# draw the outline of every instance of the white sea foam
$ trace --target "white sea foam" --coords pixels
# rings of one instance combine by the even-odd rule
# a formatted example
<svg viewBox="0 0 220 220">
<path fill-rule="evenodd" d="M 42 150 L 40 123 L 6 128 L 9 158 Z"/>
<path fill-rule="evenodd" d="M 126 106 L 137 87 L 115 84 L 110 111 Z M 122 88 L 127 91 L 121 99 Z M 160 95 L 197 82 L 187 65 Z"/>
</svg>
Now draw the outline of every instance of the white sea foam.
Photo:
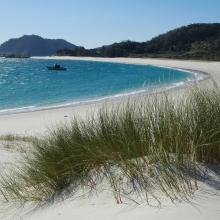
<svg viewBox="0 0 220 220">
<path fill-rule="evenodd" d="M 0 110 L 0 114 L 3 113 L 10 113 L 21 112 L 25 110 L 31 110 L 36 108 L 38 106 L 27 106 L 25 107 L 20 107 L 16 108 L 4 109 Z"/>
</svg>

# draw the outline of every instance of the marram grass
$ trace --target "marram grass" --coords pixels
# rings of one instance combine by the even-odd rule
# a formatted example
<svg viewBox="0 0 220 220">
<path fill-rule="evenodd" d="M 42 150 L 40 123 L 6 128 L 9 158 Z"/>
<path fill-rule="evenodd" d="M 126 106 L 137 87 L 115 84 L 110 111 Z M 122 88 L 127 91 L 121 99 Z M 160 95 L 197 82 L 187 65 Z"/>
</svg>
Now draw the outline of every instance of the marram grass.
<svg viewBox="0 0 220 220">
<path fill-rule="evenodd" d="M 90 188 L 95 190 L 97 186 L 105 182 L 109 185 L 117 202 L 123 202 L 123 198 L 133 195 L 144 197 L 148 203 L 152 198 L 159 202 L 162 195 L 173 201 L 190 199 L 197 187 L 197 180 L 199 173 L 198 164 L 220 163 L 220 93 L 219 89 L 205 90 L 196 89 L 189 96 L 177 101 L 161 95 L 142 101 L 132 102 L 111 108 L 104 108 L 96 115 L 87 120 L 73 119 L 70 125 L 63 125 L 51 131 L 50 135 L 42 140 L 35 140 L 33 150 L 26 155 L 22 163 L 1 178 L 0 189 L 3 198 L 7 201 L 17 201 L 25 203 L 29 201 L 40 202 L 45 202 L 60 196 L 69 195 L 83 188 Z"/>
</svg>

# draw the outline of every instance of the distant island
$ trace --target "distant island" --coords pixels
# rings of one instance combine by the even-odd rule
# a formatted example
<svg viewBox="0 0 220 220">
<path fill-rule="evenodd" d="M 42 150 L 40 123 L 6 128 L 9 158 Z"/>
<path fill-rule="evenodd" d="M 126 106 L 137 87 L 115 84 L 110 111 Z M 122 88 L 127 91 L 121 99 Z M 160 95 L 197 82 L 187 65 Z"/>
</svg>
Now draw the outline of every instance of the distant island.
<svg viewBox="0 0 220 220">
<path fill-rule="evenodd" d="M 104 57 L 141 57 L 164 58 L 187 59 L 216 60 L 220 60 L 220 23 L 215 23 L 211 24 L 194 24 L 186 26 L 181 27 L 170 31 L 164 34 L 158 36 L 149 41 L 140 43 L 131 41 L 125 41 L 102 47 L 88 50 L 83 47 L 76 47 L 73 49 L 63 49 L 58 51 L 57 54 L 59 56 L 81 56 Z"/>
<path fill-rule="evenodd" d="M 7 58 L 28 58 L 32 57 L 28 54 L 18 53 L 13 53 L 9 54 L 3 54 L 0 56 Z"/>
<path fill-rule="evenodd" d="M 102 57 L 142 57 L 163 58 L 186 59 L 211 60 L 220 60 L 220 23 L 216 23 L 206 24 L 200 23 L 181 27 L 160 35 L 148 41 L 144 42 L 124 41 L 101 47 L 92 49 L 87 49 L 83 47 L 75 45 L 62 39 L 46 39 L 36 35 L 26 35 L 19 38 L 9 40 L 0 46 L 0 56 L 13 57 L 14 55 L 18 57 L 22 54 L 27 54 L 30 56 L 49 56 L 53 55 L 62 56 L 79 56 Z"/>
<path fill-rule="evenodd" d="M 23 54 L 27 54 L 31 56 L 49 56 L 54 54 L 59 50 L 65 48 L 67 48 L 72 49 L 76 47 L 75 45 L 68 42 L 62 39 L 46 39 L 36 35 L 25 35 L 19 38 L 11 39 L 0 45 L 0 55 L 3 56 L 10 56 L 12 55 L 19 56 Z"/>
</svg>

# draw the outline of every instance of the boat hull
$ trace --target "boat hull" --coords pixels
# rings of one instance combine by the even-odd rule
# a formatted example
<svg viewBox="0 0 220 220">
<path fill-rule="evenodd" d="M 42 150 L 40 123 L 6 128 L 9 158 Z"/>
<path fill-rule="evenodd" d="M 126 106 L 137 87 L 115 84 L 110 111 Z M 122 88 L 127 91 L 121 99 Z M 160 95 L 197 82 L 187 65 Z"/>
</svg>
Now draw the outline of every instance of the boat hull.
<svg viewBox="0 0 220 220">
<path fill-rule="evenodd" d="M 47 66 L 47 69 L 51 71 L 66 71 L 67 69 L 68 68 L 60 67 L 58 68 Z"/>
</svg>

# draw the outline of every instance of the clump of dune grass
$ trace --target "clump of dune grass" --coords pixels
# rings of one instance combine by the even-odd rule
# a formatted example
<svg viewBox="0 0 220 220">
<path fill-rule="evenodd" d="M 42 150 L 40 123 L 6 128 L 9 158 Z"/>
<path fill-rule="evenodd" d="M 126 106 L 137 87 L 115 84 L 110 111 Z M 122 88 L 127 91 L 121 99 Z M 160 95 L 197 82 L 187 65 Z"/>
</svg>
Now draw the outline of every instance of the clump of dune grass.
<svg viewBox="0 0 220 220">
<path fill-rule="evenodd" d="M 30 136 L 24 136 L 11 134 L 7 134 L 5 135 L 1 135 L 0 138 L 0 144 L 1 148 L 8 149 L 6 150 L 22 153 L 26 152 L 26 151 L 31 149 L 32 145 L 32 143 L 36 141 L 37 139 L 36 137 Z"/>
<path fill-rule="evenodd" d="M 0 140 L 5 141 L 17 141 L 30 142 L 34 142 L 36 139 L 36 137 L 32 136 L 22 136 L 10 134 L 5 134 L 7 135 L 0 135 Z"/>
<path fill-rule="evenodd" d="M 179 100 L 169 98 L 165 95 L 155 96 L 139 102 L 131 102 L 110 108 L 104 108 L 96 115 L 84 120 L 74 118 L 69 125 L 63 125 L 51 131 L 49 136 L 41 140 L 35 140 L 33 150 L 26 155 L 22 163 L 1 178 L 0 191 L 4 199 L 10 201 L 28 202 L 26 201 L 45 202 L 60 196 L 66 196 L 85 188 L 94 190 L 103 182 L 108 183 L 118 204 L 123 202 L 123 198 L 134 195 L 145 198 L 148 203 L 153 199 L 160 203 L 161 196 L 165 196 L 172 201 L 181 200 L 189 201 L 197 187 L 197 178 L 199 174 L 198 163 L 220 163 L 220 93 L 219 89 L 205 90 L 196 89 L 188 96 Z"/>
</svg>

